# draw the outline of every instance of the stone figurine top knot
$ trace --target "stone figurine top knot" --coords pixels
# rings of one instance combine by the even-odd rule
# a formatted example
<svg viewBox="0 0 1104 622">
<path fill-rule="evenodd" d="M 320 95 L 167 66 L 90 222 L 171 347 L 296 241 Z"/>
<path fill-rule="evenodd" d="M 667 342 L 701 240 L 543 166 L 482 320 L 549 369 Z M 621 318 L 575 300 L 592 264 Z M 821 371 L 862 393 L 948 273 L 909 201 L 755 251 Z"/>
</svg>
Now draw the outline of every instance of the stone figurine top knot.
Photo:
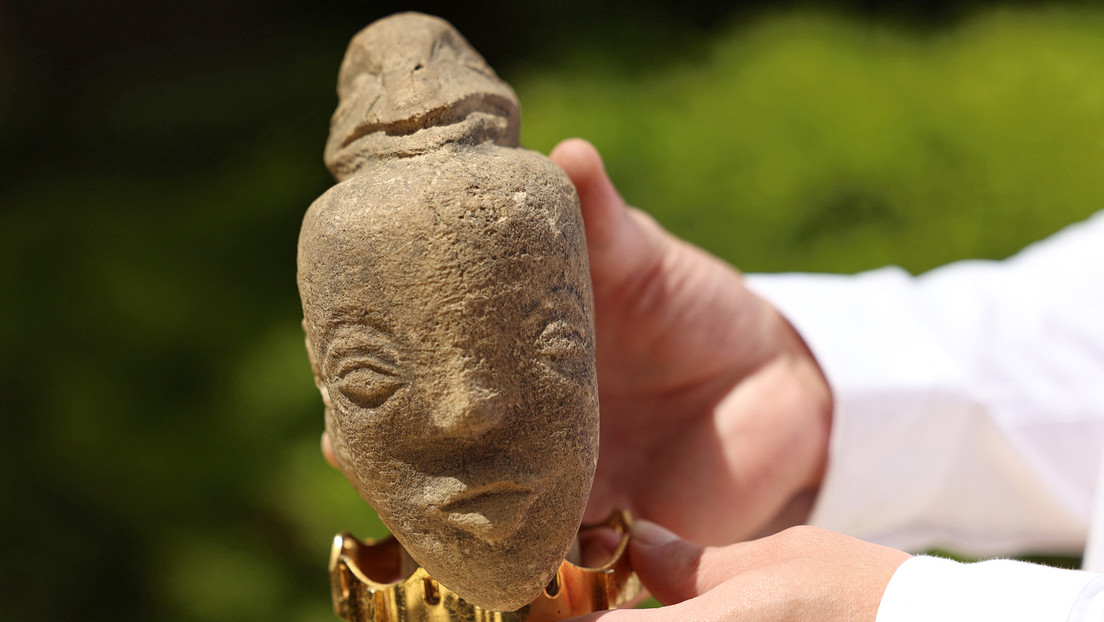
<svg viewBox="0 0 1104 622">
<path fill-rule="evenodd" d="M 422 14 L 404 13 L 377 21 L 357 34 L 351 41 L 340 70 L 338 85 L 339 105 L 333 117 L 324 156 L 328 169 L 340 181 L 355 173 L 368 161 L 417 155 L 451 144 L 477 144 L 489 141 L 507 147 L 519 146 L 520 116 L 517 98 L 510 86 L 502 81 L 460 34 L 446 21 Z"/>
<path fill-rule="evenodd" d="M 413 557 L 433 577 L 467 601 L 488 609 L 514 610 L 532 601 L 550 581 L 575 537 L 590 489 L 597 456 L 598 402 L 594 363 L 593 308 L 583 226 L 575 189 L 560 169 L 542 155 L 518 148 L 519 112 L 515 94 L 448 23 L 425 15 L 405 13 L 375 22 L 353 38 L 339 74 L 339 99 L 325 153 L 326 164 L 340 182 L 312 204 L 304 220 L 299 241 L 298 278 L 312 368 L 324 402 L 327 435 L 340 468 Z"/>
</svg>

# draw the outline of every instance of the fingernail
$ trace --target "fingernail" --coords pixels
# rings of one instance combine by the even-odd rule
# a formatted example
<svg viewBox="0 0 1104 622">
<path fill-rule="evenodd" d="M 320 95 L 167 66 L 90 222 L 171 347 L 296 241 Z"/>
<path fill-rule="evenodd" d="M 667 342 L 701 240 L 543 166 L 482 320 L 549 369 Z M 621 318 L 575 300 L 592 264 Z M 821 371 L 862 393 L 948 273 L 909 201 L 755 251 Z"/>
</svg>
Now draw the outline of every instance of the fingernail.
<svg viewBox="0 0 1104 622">
<path fill-rule="evenodd" d="M 677 535 L 663 527 L 655 523 L 645 520 L 638 519 L 634 523 L 632 531 L 632 535 L 633 539 L 640 543 L 651 546 L 661 546 L 679 540 Z"/>
</svg>

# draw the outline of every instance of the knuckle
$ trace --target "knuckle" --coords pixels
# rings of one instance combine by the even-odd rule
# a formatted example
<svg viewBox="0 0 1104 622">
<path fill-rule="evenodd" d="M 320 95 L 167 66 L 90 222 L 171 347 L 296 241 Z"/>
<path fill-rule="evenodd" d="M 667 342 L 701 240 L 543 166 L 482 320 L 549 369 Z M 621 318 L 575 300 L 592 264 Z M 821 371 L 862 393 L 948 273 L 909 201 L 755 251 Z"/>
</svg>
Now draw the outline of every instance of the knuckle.
<svg viewBox="0 0 1104 622">
<path fill-rule="evenodd" d="M 798 549 L 806 549 L 814 544 L 823 540 L 825 535 L 831 533 L 822 528 L 808 525 L 801 525 L 788 528 L 774 536 L 782 547 L 789 550 Z"/>
</svg>

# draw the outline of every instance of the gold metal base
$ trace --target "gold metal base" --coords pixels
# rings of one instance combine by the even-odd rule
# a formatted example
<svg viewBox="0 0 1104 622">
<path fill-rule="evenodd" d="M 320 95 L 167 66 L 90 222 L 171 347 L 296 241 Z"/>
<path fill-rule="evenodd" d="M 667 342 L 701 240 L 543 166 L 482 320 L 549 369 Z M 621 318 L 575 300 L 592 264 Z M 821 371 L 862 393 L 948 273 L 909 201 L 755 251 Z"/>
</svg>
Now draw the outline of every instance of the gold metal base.
<svg viewBox="0 0 1104 622">
<path fill-rule="evenodd" d="M 346 533 L 335 537 L 329 565 L 334 609 L 337 616 L 350 622 L 552 622 L 624 605 L 641 592 L 640 582 L 630 567 L 627 549 L 632 520 L 627 512 L 615 512 L 603 522 L 581 526 L 580 539 L 590 530 L 611 529 L 621 537 L 609 561 L 596 568 L 586 568 L 565 560 L 549 585 L 539 597 L 527 606 L 512 612 L 491 611 L 472 605 L 432 579 L 424 569 L 417 567 L 411 572 L 404 572 L 405 568 L 414 567 L 407 553 L 392 536 L 377 543 L 370 540 L 361 541 Z M 385 583 L 375 581 L 369 576 L 399 576 L 404 578 Z"/>
</svg>

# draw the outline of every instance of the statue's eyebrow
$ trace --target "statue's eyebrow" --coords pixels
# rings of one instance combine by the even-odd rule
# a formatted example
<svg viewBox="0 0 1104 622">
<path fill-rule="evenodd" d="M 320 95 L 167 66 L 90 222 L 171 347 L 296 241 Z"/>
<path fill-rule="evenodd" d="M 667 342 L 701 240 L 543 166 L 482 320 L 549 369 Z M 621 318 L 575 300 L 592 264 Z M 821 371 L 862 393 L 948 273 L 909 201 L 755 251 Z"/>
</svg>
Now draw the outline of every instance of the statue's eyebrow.
<svg viewBox="0 0 1104 622">
<path fill-rule="evenodd" d="M 587 306 L 581 293 L 575 288 L 570 286 L 565 285 L 553 288 L 547 295 L 543 296 L 532 302 L 526 312 L 526 316 L 530 316 L 542 310 L 550 307 L 555 309 L 557 301 L 567 300 L 575 302 L 581 312 L 585 314 L 587 310 Z"/>
<path fill-rule="evenodd" d="M 428 51 L 427 57 L 429 60 L 433 60 L 437 54 L 440 47 L 444 42 L 442 36 L 435 36 L 431 42 L 430 47 Z"/>
<path fill-rule="evenodd" d="M 365 309 L 355 305 L 350 307 L 334 309 L 328 312 L 325 317 L 320 318 L 322 340 L 331 341 L 342 333 L 352 330 L 359 331 L 367 330 L 376 333 L 392 340 L 396 339 L 393 330 L 380 318 L 386 316 L 385 310 L 376 308 Z"/>
<path fill-rule="evenodd" d="M 324 366 L 329 368 L 345 359 L 354 358 L 367 358 L 389 367 L 398 367 L 399 349 L 394 334 L 377 323 L 360 320 L 358 321 L 345 321 L 331 326 L 327 332 L 328 338 L 323 355 Z"/>
</svg>

